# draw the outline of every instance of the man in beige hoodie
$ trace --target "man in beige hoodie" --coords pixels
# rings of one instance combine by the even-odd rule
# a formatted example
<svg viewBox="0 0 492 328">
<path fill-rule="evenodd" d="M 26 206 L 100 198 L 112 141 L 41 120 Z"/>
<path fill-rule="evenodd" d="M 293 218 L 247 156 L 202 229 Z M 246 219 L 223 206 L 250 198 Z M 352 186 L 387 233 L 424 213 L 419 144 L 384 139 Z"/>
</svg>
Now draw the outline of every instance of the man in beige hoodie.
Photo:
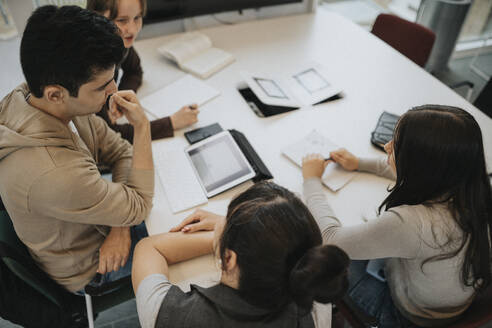
<svg viewBox="0 0 492 328">
<path fill-rule="evenodd" d="M 115 64 L 121 60 L 124 47 L 116 27 L 107 19 L 75 6 L 60 7 L 46 6 L 37 9 L 29 19 L 21 43 L 21 62 L 27 84 L 22 84 L 0 101 L 0 195 L 13 222 L 16 232 L 40 267 L 57 282 L 72 292 L 80 291 L 100 273 L 106 278 L 108 273 L 129 272 L 132 243 L 139 236 L 128 227 L 140 225 L 147 216 L 152 206 L 154 179 L 149 123 L 134 93 L 130 91 L 117 91 L 113 78 Z M 124 115 L 134 127 L 133 147 L 109 128 L 103 120 L 94 115 L 110 96 L 111 113 L 115 117 Z M 112 166 L 112 182 L 103 179 L 96 167 L 100 162 Z"/>
</svg>

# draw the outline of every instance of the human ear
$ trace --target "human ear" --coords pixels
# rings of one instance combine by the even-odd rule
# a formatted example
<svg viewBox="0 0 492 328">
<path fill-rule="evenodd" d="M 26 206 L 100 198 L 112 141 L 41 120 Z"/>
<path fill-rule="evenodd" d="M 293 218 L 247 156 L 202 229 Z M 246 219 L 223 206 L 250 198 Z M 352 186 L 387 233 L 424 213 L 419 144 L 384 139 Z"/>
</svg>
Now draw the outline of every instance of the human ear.
<svg viewBox="0 0 492 328">
<path fill-rule="evenodd" d="M 224 259 L 225 261 L 224 266 L 227 272 L 233 272 L 237 267 L 237 255 L 234 251 L 227 249 L 225 250 Z"/>
<path fill-rule="evenodd" d="M 45 99 L 56 104 L 60 104 L 64 102 L 66 96 L 65 94 L 65 90 L 61 86 L 55 85 L 51 85 L 45 87 L 43 92 Z"/>
</svg>

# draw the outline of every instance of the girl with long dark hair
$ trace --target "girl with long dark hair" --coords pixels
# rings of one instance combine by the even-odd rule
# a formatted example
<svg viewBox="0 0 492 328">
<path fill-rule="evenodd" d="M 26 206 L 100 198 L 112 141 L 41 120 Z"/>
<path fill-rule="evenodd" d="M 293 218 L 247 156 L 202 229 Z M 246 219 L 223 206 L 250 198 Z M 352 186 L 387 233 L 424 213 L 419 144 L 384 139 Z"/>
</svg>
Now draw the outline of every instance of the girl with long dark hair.
<svg viewBox="0 0 492 328">
<path fill-rule="evenodd" d="M 396 180 L 387 197 L 379 207 L 380 217 L 358 226 L 343 227 L 331 209 L 323 193 L 320 178 L 326 165 L 334 165 L 316 155 L 308 155 L 303 162 L 304 192 L 308 206 L 316 219 L 330 226 L 323 235 L 324 242 L 339 246 L 354 260 L 386 259 L 384 268 L 385 280 L 378 274 L 370 274 L 373 261 L 366 270 L 367 261 L 352 261 L 349 276 L 349 295 L 363 310 L 379 319 L 379 327 L 394 327 L 418 325 L 427 327 L 446 326 L 458 319 L 471 303 L 477 293 L 491 284 L 492 201 L 490 183 L 487 176 L 481 130 L 473 117 L 465 111 L 456 107 L 433 105 L 424 105 L 410 110 L 401 117 L 396 127 L 393 140 L 384 146 L 388 155 L 387 162 L 358 158 L 344 149 L 331 152 L 331 160 L 346 169 L 370 172 Z"/>
<path fill-rule="evenodd" d="M 343 296 L 348 286 L 347 271 L 349 260 L 346 254 L 336 246 L 322 245 L 321 233 L 316 221 L 301 200 L 289 191 L 273 183 L 263 182 L 254 185 L 231 201 L 226 217 L 199 210 L 191 215 L 170 233 L 152 236 L 143 240 L 137 245 L 134 255 L 132 278 L 137 301 L 137 307 L 142 327 L 266 327 L 303 328 L 326 327 L 330 321 L 329 303 Z M 216 257 L 220 259 L 222 276 L 218 285 L 206 289 L 192 284 L 190 292 L 185 293 L 168 281 L 168 265 L 210 252 L 215 248 Z"/>
</svg>

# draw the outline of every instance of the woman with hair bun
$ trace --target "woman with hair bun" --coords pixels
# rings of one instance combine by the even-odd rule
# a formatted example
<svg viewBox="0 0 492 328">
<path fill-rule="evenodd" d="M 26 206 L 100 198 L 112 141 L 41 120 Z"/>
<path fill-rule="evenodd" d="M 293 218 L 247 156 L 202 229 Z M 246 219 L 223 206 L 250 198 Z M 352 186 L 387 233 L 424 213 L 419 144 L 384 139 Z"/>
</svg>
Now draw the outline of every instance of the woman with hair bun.
<svg viewBox="0 0 492 328">
<path fill-rule="evenodd" d="M 262 182 L 254 185 L 231 201 L 226 217 L 201 210 L 196 211 L 170 232 L 146 238 L 137 245 L 134 256 L 132 279 L 137 301 L 137 309 L 142 327 L 282 327 L 303 328 L 326 327 L 331 318 L 326 304 L 335 301 L 343 296 L 348 286 L 347 271 L 349 260 L 346 254 L 336 246 L 322 245 L 321 233 L 317 223 L 302 201 L 289 191 L 273 183 Z M 185 293 L 168 281 L 168 265 L 214 251 L 220 260 L 222 273 L 220 283 L 207 289 L 192 284 L 190 292 Z"/>
<path fill-rule="evenodd" d="M 394 180 L 394 184 L 389 190 L 389 194 L 379 207 L 379 217 L 357 226 L 344 227 L 330 208 L 323 191 L 320 180 L 326 165 L 333 165 L 318 155 L 310 155 L 303 161 L 304 194 L 309 208 L 317 220 L 325 223 L 324 242 L 336 245 L 345 250 L 352 260 L 349 271 L 349 295 L 367 314 L 377 317 L 379 328 L 410 327 L 447 327 L 457 320 L 472 302 L 476 294 L 486 289 L 491 284 L 492 236 L 492 204 L 491 187 L 487 175 L 481 130 L 475 119 L 468 113 L 460 108 L 438 105 L 425 105 L 411 109 L 400 118 L 396 126 L 393 140 L 386 144 L 387 159 L 369 159 L 359 158 L 343 149 L 330 153 L 331 159 L 345 169 L 370 172 Z M 376 270 L 375 262 L 366 262 L 375 259 L 386 259 L 382 270 Z"/>
</svg>

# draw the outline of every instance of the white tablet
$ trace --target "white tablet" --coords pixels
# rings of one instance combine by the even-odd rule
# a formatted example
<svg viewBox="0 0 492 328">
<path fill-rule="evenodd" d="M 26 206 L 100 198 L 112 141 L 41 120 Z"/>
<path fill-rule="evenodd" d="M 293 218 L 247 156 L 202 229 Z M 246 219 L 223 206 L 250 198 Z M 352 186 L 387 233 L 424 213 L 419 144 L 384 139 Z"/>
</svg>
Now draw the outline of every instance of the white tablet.
<svg viewBox="0 0 492 328">
<path fill-rule="evenodd" d="M 201 185 L 209 198 L 248 180 L 254 177 L 256 174 L 246 158 L 228 131 L 223 131 L 192 145 L 184 150 L 189 159 Z"/>
</svg>

